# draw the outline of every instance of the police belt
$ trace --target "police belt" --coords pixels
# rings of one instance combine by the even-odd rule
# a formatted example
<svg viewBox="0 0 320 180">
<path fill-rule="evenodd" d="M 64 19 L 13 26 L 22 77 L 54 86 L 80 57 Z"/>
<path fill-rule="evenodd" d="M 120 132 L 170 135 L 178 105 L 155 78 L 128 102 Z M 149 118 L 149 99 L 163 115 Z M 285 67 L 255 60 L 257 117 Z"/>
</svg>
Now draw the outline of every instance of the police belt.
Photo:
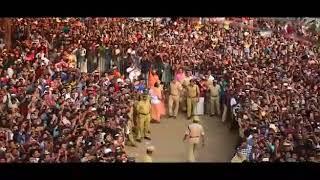
<svg viewBox="0 0 320 180">
<path fill-rule="evenodd" d="M 145 115 L 149 115 L 151 113 L 144 114 L 146 113 L 140 113 L 138 114 Z"/>
<path fill-rule="evenodd" d="M 213 97 L 218 97 L 218 95 L 214 96 L 210 96 Z"/>
<path fill-rule="evenodd" d="M 199 138 L 201 136 L 189 136 L 189 138 Z"/>
<path fill-rule="evenodd" d="M 169 94 L 172 96 L 178 96 L 180 95 Z"/>
<path fill-rule="evenodd" d="M 197 98 L 197 96 L 193 97 L 189 97 L 188 95 L 188 98 Z"/>
</svg>

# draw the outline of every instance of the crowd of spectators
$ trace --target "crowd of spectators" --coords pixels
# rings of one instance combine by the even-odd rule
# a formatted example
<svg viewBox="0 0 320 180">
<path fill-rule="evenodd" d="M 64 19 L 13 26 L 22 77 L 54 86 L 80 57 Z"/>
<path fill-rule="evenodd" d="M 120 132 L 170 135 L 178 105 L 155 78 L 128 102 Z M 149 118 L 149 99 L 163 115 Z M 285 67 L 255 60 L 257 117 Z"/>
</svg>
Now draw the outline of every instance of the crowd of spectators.
<svg viewBox="0 0 320 180">
<path fill-rule="evenodd" d="M 194 76 L 204 78 L 213 78 L 223 83 L 222 104 L 226 104 L 231 109 L 237 109 L 235 118 L 239 126 L 239 134 L 243 141 L 236 154 L 251 162 L 269 161 L 274 162 L 309 161 L 319 161 L 320 136 L 319 87 L 319 69 L 318 50 L 310 43 L 287 36 L 293 32 L 309 37 L 318 38 L 291 22 L 287 27 L 272 19 L 264 20 L 253 18 L 244 18 L 238 23 L 231 23 L 233 18 L 214 20 L 206 18 L 199 22 L 189 18 L 154 18 L 141 21 L 129 18 L 12 18 L 12 48 L 1 45 L 0 66 L 1 105 L 0 110 L 0 162 L 127 162 L 129 158 L 125 151 L 125 143 L 128 132 L 129 113 L 136 93 L 145 91 L 149 70 L 155 70 L 166 87 L 178 71 L 191 71 Z M 130 73 L 134 69 L 139 69 L 141 76 L 131 78 Z"/>
</svg>

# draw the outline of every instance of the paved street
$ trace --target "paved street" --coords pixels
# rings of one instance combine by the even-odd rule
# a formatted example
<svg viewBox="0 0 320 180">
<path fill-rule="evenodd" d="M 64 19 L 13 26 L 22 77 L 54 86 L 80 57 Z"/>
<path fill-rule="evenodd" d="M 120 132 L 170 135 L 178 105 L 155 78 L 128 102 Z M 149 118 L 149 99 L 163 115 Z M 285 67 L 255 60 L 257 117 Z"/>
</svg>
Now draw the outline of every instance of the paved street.
<svg viewBox="0 0 320 180">
<path fill-rule="evenodd" d="M 184 114 L 180 114 L 177 119 L 162 119 L 161 124 L 151 124 L 151 134 L 152 140 L 150 141 L 145 140 L 140 143 L 138 143 L 138 147 L 127 147 L 128 154 L 137 158 L 136 162 L 141 162 L 145 154 L 146 148 L 148 144 L 152 144 L 156 149 L 154 153 L 153 160 L 155 162 L 186 162 L 187 153 L 186 149 L 186 144 L 182 141 L 187 125 L 191 122 L 186 119 Z M 229 162 L 233 155 L 236 144 L 237 136 L 235 132 L 231 132 L 221 120 L 215 117 L 201 116 L 201 123 L 205 129 L 206 137 L 206 146 L 199 149 L 197 160 L 199 162 Z"/>
</svg>

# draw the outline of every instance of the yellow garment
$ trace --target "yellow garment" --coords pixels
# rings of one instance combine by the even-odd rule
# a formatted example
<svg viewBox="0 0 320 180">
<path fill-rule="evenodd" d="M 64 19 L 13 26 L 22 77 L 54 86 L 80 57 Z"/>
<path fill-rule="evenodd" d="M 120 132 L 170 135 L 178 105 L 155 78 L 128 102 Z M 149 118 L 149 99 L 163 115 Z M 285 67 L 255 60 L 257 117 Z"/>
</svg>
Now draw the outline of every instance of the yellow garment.
<svg viewBox="0 0 320 180">
<path fill-rule="evenodd" d="M 230 21 L 225 21 L 224 24 L 224 28 L 227 30 L 229 30 Z"/>
<path fill-rule="evenodd" d="M 181 91 L 181 86 L 179 82 L 173 83 L 171 81 L 170 88 L 170 95 L 172 95 L 179 96 Z"/>
<path fill-rule="evenodd" d="M 198 98 L 189 98 L 188 96 L 187 101 L 187 117 L 190 118 L 191 116 L 192 115 L 193 115 L 197 106 Z"/>
<path fill-rule="evenodd" d="M 190 143 L 189 141 L 188 148 L 188 162 L 195 162 L 195 154 L 197 147 L 198 144 L 196 143 Z"/>
<path fill-rule="evenodd" d="M 169 98 L 168 103 L 169 115 L 171 116 L 175 116 L 175 118 L 178 114 L 180 100 L 180 96 L 176 96 L 170 95 Z M 174 109 L 173 107 L 174 105 Z"/>
<path fill-rule="evenodd" d="M 150 114 L 151 107 L 151 103 L 147 100 L 141 100 L 143 101 L 139 101 L 137 105 L 137 110 L 139 114 Z"/>
<path fill-rule="evenodd" d="M 68 57 L 69 66 L 73 68 L 75 68 L 77 64 L 77 59 L 75 55 L 74 54 L 70 54 Z"/>
<path fill-rule="evenodd" d="M 220 107 L 220 99 L 219 95 L 221 90 L 220 91 L 220 86 L 218 85 L 212 86 L 214 85 L 210 85 L 209 87 L 210 95 L 210 101 L 211 115 L 215 115 L 217 113 L 219 116 L 221 112 Z"/>
<path fill-rule="evenodd" d="M 216 86 L 210 85 L 209 88 L 211 97 L 215 97 L 219 96 L 221 90 L 219 85 L 214 85 Z"/>
<path fill-rule="evenodd" d="M 195 28 L 197 31 L 201 29 L 203 26 L 204 25 L 198 24 L 195 26 Z"/>
<path fill-rule="evenodd" d="M 245 157 L 241 155 L 242 156 L 238 156 L 237 154 L 232 158 L 231 163 L 241 163 L 247 159 Z"/>
<path fill-rule="evenodd" d="M 187 88 L 187 115 L 189 119 L 191 116 L 195 111 L 196 106 L 197 106 L 198 99 L 197 95 L 198 96 L 200 92 L 199 89 L 200 88 L 196 85 L 189 85 Z"/>
<path fill-rule="evenodd" d="M 144 160 L 145 163 L 152 163 L 153 161 L 152 162 L 152 157 L 149 155 L 145 155 Z"/>
<path fill-rule="evenodd" d="M 200 91 L 199 92 L 199 87 L 196 85 L 191 86 L 193 85 L 189 85 L 187 88 L 187 97 L 192 98 L 197 97 L 198 96 Z"/>
<path fill-rule="evenodd" d="M 138 116 L 138 126 L 137 139 L 141 139 L 142 135 L 144 137 L 149 137 L 150 126 L 151 116 L 150 112 L 151 110 L 151 104 L 149 100 L 142 100 L 141 102 L 140 100 L 137 106 Z"/>
<path fill-rule="evenodd" d="M 182 89 L 181 84 L 178 82 L 175 83 L 171 82 L 170 87 L 170 92 L 168 104 L 169 114 L 171 116 L 177 116 L 179 107 L 180 100 L 180 96 Z M 174 108 L 173 110 L 173 106 L 174 104 Z"/>
<path fill-rule="evenodd" d="M 183 81 L 182 80 L 182 85 L 186 87 L 189 86 L 191 78 L 192 77 L 185 77 Z"/>
</svg>

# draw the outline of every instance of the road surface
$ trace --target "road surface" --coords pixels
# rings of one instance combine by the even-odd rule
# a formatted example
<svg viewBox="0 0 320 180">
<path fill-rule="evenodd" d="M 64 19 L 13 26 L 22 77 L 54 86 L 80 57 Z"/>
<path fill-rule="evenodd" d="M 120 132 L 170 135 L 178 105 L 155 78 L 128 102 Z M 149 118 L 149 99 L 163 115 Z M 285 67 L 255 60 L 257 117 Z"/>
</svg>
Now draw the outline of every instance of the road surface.
<svg viewBox="0 0 320 180">
<path fill-rule="evenodd" d="M 152 141 L 144 140 L 140 143 L 137 142 L 138 147 L 126 147 L 126 150 L 129 155 L 136 157 L 136 162 L 142 162 L 148 145 L 152 145 L 156 148 L 153 157 L 153 162 L 186 162 L 187 158 L 187 144 L 182 141 L 183 137 L 188 125 L 191 121 L 186 119 L 185 114 L 179 114 L 178 119 L 167 118 L 163 118 L 160 124 L 151 124 L 151 135 Z M 230 162 L 230 161 L 234 154 L 237 141 L 237 136 L 236 132 L 233 132 L 228 129 L 226 124 L 222 123 L 220 118 L 214 117 L 204 116 L 200 116 L 201 122 L 204 128 L 206 135 L 206 143 L 205 147 L 200 147 L 198 152 L 196 156 L 197 162 Z"/>
</svg>

